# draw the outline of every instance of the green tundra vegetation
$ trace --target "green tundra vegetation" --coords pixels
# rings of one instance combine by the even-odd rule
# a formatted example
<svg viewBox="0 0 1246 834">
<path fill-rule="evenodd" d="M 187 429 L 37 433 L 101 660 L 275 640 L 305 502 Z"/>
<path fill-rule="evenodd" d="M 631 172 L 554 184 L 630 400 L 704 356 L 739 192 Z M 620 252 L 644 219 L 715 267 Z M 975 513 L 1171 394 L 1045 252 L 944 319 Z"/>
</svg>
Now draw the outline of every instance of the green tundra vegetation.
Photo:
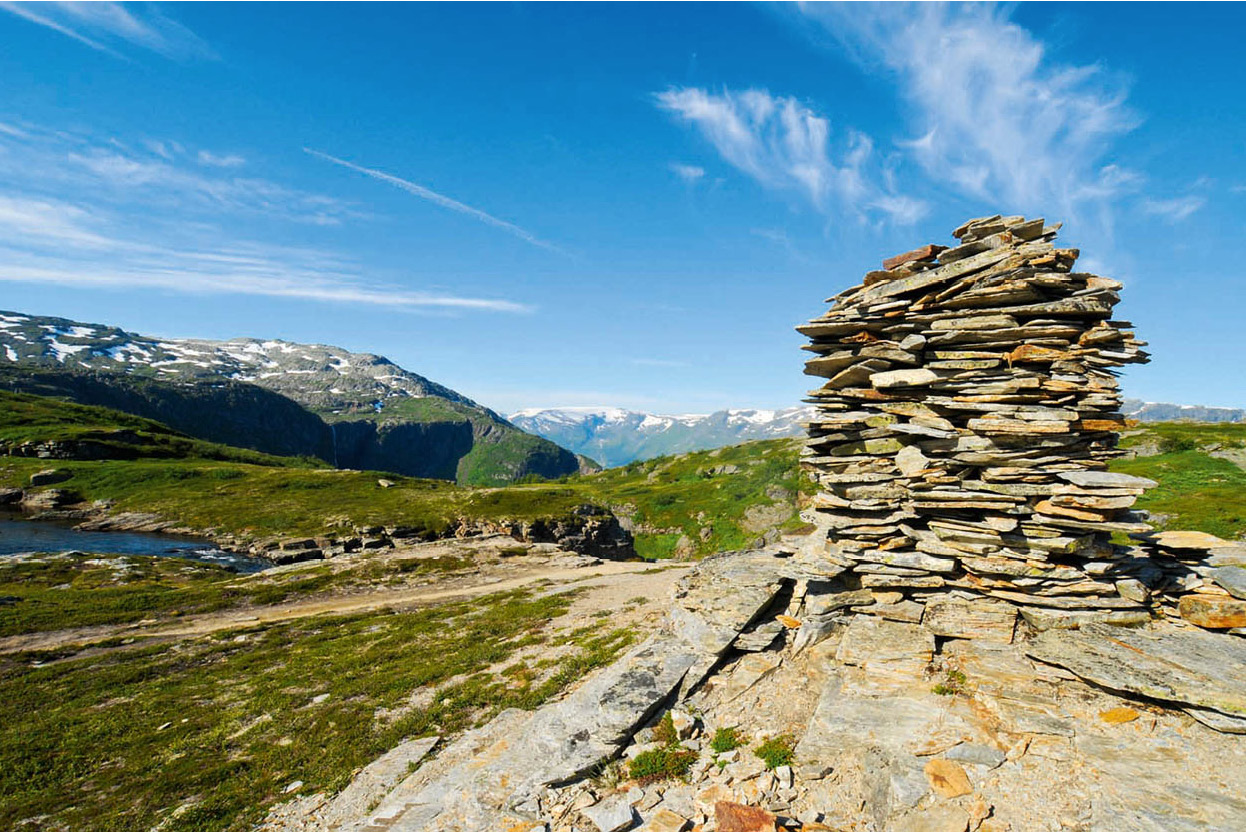
<svg viewBox="0 0 1246 834">
<path fill-rule="evenodd" d="M 533 709 L 593 669 L 612 661 L 635 637 L 628 629 L 550 629 L 550 620 L 566 612 L 573 594 L 540 595 L 519 591 L 407 612 L 379 611 L 350 616 L 325 616 L 219 632 L 198 639 L 107 647 L 63 658 L 32 652 L 0 656 L 0 829 L 141 830 L 242 830 L 254 827 L 293 781 L 301 781 L 301 793 L 341 790 L 358 769 L 407 738 L 443 736 L 484 722 L 505 708 Z M 545 644 L 562 648 L 542 669 L 507 661 L 520 649 Z"/>
<path fill-rule="evenodd" d="M 44 441 L 90 444 L 91 454 L 104 459 L 58 461 L 21 457 L 0 458 L 0 486 L 23 487 L 32 473 L 54 465 L 72 476 L 55 487 L 72 491 L 85 501 L 109 501 L 114 512 L 149 512 L 188 528 L 247 539 L 341 534 L 356 526 L 407 526 L 434 536 L 446 535 L 462 520 L 529 522 L 565 518 L 585 502 L 610 507 L 637 527 L 637 551 L 643 558 L 670 558 L 683 538 L 687 544 L 679 555 L 694 556 L 751 545 L 766 527 L 795 527 L 797 497 L 811 490 L 797 467 L 798 441 L 760 441 L 726 449 L 655 459 L 604 472 L 496 488 L 463 487 L 447 481 L 406 477 L 387 473 L 332 469 L 313 459 L 277 457 L 189 438 L 155 422 L 103 408 L 74 405 L 59 400 L 0 391 L 0 449 Z M 769 522 L 750 525 L 747 511 L 756 507 Z"/>
<path fill-rule="evenodd" d="M 651 459 L 589 475 L 575 475 L 496 488 L 471 488 L 444 481 L 332 468 L 312 458 L 283 458 L 189 438 L 156 422 L 107 409 L 0 391 L 0 450 L 38 441 L 89 443 L 98 459 L 60 462 L 73 477 L 56 487 L 72 490 L 85 500 L 110 501 L 114 511 L 152 512 L 181 525 L 215 534 L 257 539 L 273 536 L 332 535 L 354 526 L 403 525 L 437 536 L 446 534 L 462 520 L 529 522 L 565 518 L 585 502 L 609 507 L 634 530 L 638 555 L 648 559 L 691 557 L 750 546 L 767 530 L 793 531 L 802 528 L 797 511 L 815 490 L 798 466 L 799 440 L 756 441 L 726 448 Z M 1113 462 L 1112 469 L 1153 478 L 1161 485 L 1140 499 L 1139 506 L 1158 515 L 1161 526 L 1197 529 L 1232 538 L 1246 533 L 1246 424 L 1150 424 L 1127 433 L 1120 444 L 1140 456 Z M 32 473 L 50 465 L 45 459 L 10 457 L 0 459 L 0 486 L 24 486 Z"/>
<path fill-rule="evenodd" d="M 1113 470 L 1154 479 L 1159 485 L 1140 498 L 1136 506 L 1154 514 L 1156 525 L 1163 528 L 1199 530 L 1228 539 L 1246 537 L 1246 424 L 1155 423 L 1142 426 L 1122 439 L 1121 446 L 1137 453 L 1137 457 L 1117 461 L 1112 466 Z"/>
</svg>

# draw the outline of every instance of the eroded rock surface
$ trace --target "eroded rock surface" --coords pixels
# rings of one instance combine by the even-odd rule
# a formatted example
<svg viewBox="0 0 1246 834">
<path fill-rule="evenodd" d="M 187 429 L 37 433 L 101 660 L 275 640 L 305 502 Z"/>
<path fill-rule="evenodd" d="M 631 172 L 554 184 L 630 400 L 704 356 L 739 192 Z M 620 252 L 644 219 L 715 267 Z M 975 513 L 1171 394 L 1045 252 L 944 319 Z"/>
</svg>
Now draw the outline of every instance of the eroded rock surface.
<svg viewBox="0 0 1246 834">
<path fill-rule="evenodd" d="M 1206 633 L 1161 620 L 1137 630 L 1091 624 L 1079 631 L 1035 632 L 1021 621 L 1011 643 L 998 639 L 997 625 L 988 615 L 982 639 L 937 635 L 947 629 L 948 613 L 938 612 L 931 627 L 828 605 L 821 592 L 829 582 L 809 579 L 819 564 L 796 543 L 710 559 L 672 589 L 672 611 L 664 625 L 626 656 L 535 713 L 511 710 L 444 746 L 411 775 L 388 784 L 378 762 L 312 820 L 286 816 L 286 827 L 355 828 L 370 830 L 644 830 L 715 829 L 724 820 L 775 818 L 776 825 L 809 830 L 935 830 L 1240 829 L 1246 819 L 1246 735 L 1246 642 L 1239 637 Z M 687 778 L 638 783 L 629 778 L 628 765 L 638 754 L 661 747 L 653 728 L 669 709 L 679 747 L 696 755 Z M 771 771 L 754 751 L 764 740 L 787 737 L 793 759 Z M 741 638 L 779 624 L 764 649 L 741 650 Z M 716 753 L 711 742 L 721 728 L 733 728 L 742 744 Z M 820 639 L 800 640 L 813 616 L 824 617 Z M 360 813 L 365 795 L 376 807 Z"/>
</svg>

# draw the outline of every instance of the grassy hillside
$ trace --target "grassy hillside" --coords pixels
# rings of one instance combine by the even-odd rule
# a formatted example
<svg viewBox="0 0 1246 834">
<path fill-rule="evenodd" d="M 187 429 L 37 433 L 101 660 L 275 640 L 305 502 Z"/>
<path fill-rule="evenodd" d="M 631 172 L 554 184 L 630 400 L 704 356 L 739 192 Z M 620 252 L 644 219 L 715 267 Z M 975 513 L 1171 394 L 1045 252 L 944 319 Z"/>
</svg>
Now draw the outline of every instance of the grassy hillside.
<svg viewBox="0 0 1246 834">
<path fill-rule="evenodd" d="M 56 461 L 71 477 L 56 485 L 88 500 L 111 500 L 115 511 L 150 512 L 187 527 L 250 539 L 284 536 L 338 534 L 360 525 L 408 526 L 431 535 L 446 535 L 461 518 L 526 522 L 567 517 L 585 502 L 610 506 L 635 530 L 638 552 L 648 558 L 688 557 L 747 546 L 771 530 L 794 526 L 798 493 L 808 490 L 796 466 L 798 443 L 788 440 L 762 441 L 728 449 L 656 459 L 596 474 L 490 489 L 465 488 L 445 481 L 404 477 L 388 473 L 334 470 L 317 461 L 274 457 L 191 439 L 152 421 L 101 408 L 74 405 L 57 400 L 0 392 L 0 448 L 34 442 L 89 443 L 94 460 Z M 51 465 L 47 459 L 0 456 L 0 485 L 24 487 L 32 473 Z M 528 436 L 510 432 L 498 445 Z"/>
<path fill-rule="evenodd" d="M 53 398 L 0 391 L 0 454 L 20 454 L 23 446 L 29 444 L 52 443 L 73 455 L 129 460 L 143 458 L 165 459 L 185 458 L 246 463 L 261 466 L 297 466 L 316 469 L 327 465 L 313 458 L 284 458 L 189 437 L 153 420 L 102 407 L 80 405 Z M 47 460 L 39 463 L 39 468 L 47 468 Z"/>
<path fill-rule="evenodd" d="M 205 380 L 199 379 L 165 380 L 134 373 L 112 373 L 101 371 L 22 367 L 0 364 L 0 390 L 53 397 L 89 406 L 99 406 L 149 418 L 182 433 L 208 441 L 283 456 L 306 456 L 332 462 L 333 452 L 331 432 L 319 417 L 278 393 L 251 384 L 225 379 Z"/>
<path fill-rule="evenodd" d="M 407 612 L 377 611 L 351 616 L 325 616 L 222 632 L 201 638 L 95 652 L 55 663 L 35 652 L 0 657 L 0 830 L 248 830 L 262 820 L 265 809 L 285 799 L 283 788 L 298 779 L 305 793 L 340 790 L 358 769 L 406 738 L 448 734 L 482 723 L 506 707 L 532 709 L 591 670 L 610 661 L 633 637 L 630 631 L 602 626 L 574 631 L 547 628 L 551 620 L 567 611 L 572 594 L 542 595 L 514 592 Z M 507 662 L 518 650 L 547 644 L 559 650 L 540 670 Z M 139 589 L 123 579 L 112 584 L 116 593 Z"/>
<path fill-rule="evenodd" d="M 1148 491 L 1136 505 L 1155 514 L 1157 527 L 1199 530 L 1230 539 L 1246 537 L 1246 424 L 1221 423 L 1201 424 L 1179 422 L 1146 424 L 1131 431 L 1122 439 L 1121 446 L 1138 456 L 1112 464 L 1112 470 L 1150 478 L 1159 482 L 1159 488 Z"/>
<path fill-rule="evenodd" d="M 750 442 L 736 446 L 639 461 L 590 476 L 568 479 L 568 483 L 595 501 L 609 506 L 622 519 L 632 524 L 638 554 L 650 559 L 698 556 L 752 546 L 769 531 L 790 531 L 802 528 L 797 511 L 814 491 L 814 485 L 798 468 L 800 439 L 776 439 Z"/>
<path fill-rule="evenodd" d="M 800 441 L 787 439 L 752 442 L 717 450 L 652 459 L 590 475 L 577 475 L 492 489 L 473 489 L 441 481 L 370 472 L 332 470 L 313 459 L 280 458 L 189 438 L 155 422 L 109 410 L 0 391 L 0 449 L 41 441 L 87 443 L 101 459 L 59 463 L 73 475 L 61 485 L 89 500 L 112 500 L 116 510 L 153 512 L 186 526 L 246 537 L 335 534 L 356 525 L 404 525 L 441 536 L 461 518 L 524 521 L 565 517 L 583 502 L 609 506 L 635 533 L 637 552 L 646 558 L 694 557 L 749 546 L 761 538 L 801 527 L 796 511 L 814 490 L 797 465 Z M 1138 506 L 1156 514 L 1162 526 L 1197 529 L 1232 538 L 1246 534 L 1246 424 L 1151 424 L 1127 433 L 1121 445 L 1139 456 L 1113 463 L 1113 469 L 1152 478 L 1161 485 L 1142 498 Z M 32 472 L 50 465 L 45 459 L 0 457 L 0 485 L 23 486 Z M 498 446 L 528 437 L 511 433 L 500 440 Z M 377 483 L 382 476 L 393 484 L 387 488 Z"/>
</svg>

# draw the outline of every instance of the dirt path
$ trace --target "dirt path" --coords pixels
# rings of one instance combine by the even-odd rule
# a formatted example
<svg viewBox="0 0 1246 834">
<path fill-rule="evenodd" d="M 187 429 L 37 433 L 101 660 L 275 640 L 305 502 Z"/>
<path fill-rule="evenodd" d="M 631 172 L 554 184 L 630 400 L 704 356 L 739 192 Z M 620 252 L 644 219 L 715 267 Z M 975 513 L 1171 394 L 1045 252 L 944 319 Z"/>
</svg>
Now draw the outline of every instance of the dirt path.
<svg viewBox="0 0 1246 834">
<path fill-rule="evenodd" d="M 389 607 L 410 607 L 507 591 L 544 581 L 553 583 L 561 589 L 594 581 L 654 571 L 654 565 L 642 562 L 606 562 L 593 567 L 533 569 L 475 584 L 450 587 L 436 586 L 340 594 L 269 606 L 253 606 L 184 617 L 172 622 L 111 625 L 16 635 L 0 639 L 0 654 L 39 650 L 51 650 L 69 646 L 86 646 L 121 637 L 140 640 L 196 637 L 219 631 L 330 614 L 347 614 Z M 663 569 L 669 582 L 686 566 Z"/>
</svg>

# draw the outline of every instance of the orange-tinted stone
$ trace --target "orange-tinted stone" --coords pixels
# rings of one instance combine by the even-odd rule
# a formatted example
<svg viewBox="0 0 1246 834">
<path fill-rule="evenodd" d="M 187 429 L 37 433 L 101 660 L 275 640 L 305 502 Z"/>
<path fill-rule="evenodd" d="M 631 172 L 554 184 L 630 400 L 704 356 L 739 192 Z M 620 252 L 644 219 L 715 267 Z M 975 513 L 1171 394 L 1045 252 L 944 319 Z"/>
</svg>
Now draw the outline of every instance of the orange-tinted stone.
<svg viewBox="0 0 1246 834">
<path fill-rule="evenodd" d="M 746 832 L 776 832 L 776 816 L 762 808 L 726 801 L 720 801 L 715 803 L 715 818 L 717 831 Z"/>
<path fill-rule="evenodd" d="M 1099 713 L 1100 719 L 1109 724 L 1121 724 L 1130 722 L 1135 720 L 1141 715 L 1138 711 L 1129 707 L 1117 707 Z"/>
<path fill-rule="evenodd" d="M 931 243 L 918 248 L 883 260 L 883 269 L 890 270 L 909 262 L 932 258 L 947 247 L 938 246 Z"/>
<path fill-rule="evenodd" d="M 968 794 L 972 791 L 972 785 L 965 771 L 959 764 L 943 759 L 931 759 L 926 765 L 924 770 L 933 790 L 942 797 L 950 799 Z"/>
<path fill-rule="evenodd" d="M 1230 597 L 1191 594 L 1181 597 L 1178 608 L 1181 617 L 1192 624 L 1205 628 L 1222 629 L 1246 627 L 1246 601 Z"/>
</svg>

